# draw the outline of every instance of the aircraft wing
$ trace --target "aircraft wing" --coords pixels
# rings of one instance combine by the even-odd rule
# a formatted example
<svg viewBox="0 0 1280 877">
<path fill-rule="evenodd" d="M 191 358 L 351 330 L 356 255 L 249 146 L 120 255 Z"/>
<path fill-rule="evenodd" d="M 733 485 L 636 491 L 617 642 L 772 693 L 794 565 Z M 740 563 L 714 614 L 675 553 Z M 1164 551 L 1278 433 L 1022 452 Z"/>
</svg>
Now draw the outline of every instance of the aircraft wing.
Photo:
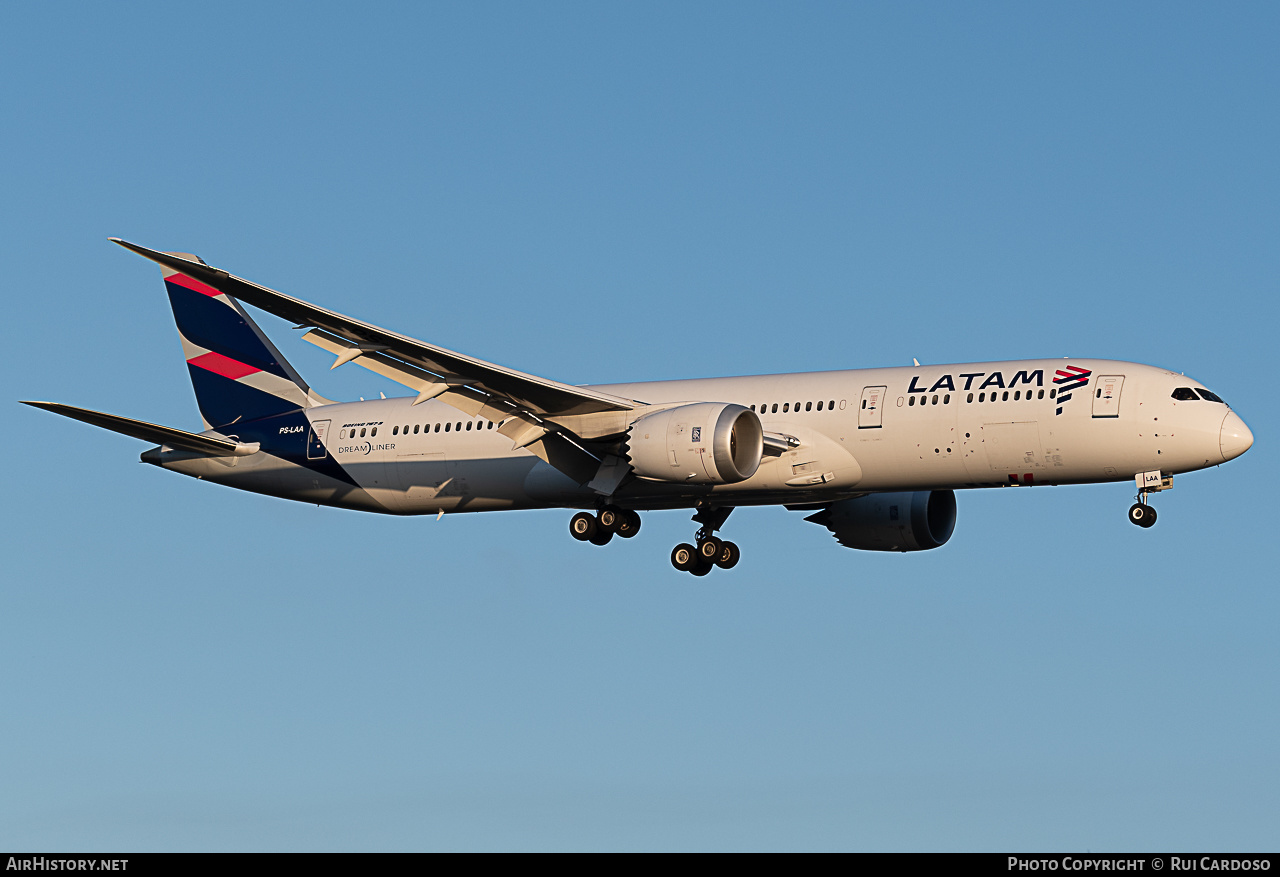
<svg viewBox="0 0 1280 877">
<path fill-rule="evenodd" d="M 211 456 L 243 456 L 260 450 L 258 443 L 243 443 L 189 432 L 146 422 L 63 404 L 38 401 L 23 401 L 22 403 L 65 416 L 138 439 Z"/>
<path fill-rule="evenodd" d="M 195 279 L 238 300 L 305 327 L 313 327 L 306 339 L 339 355 L 336 365 L 366 356 L 369 367 L 420 391 L 418 402 L 447 393 L 471 397 L 475 408 L 498 402 L 494 414 L 531 414 L 538 418 L 624 412 L 645 404 L 527 374 L 404 336 L 285 295 L 202 263 L 113 238 L 110 240 L 149 259 Z"/>
</svg>

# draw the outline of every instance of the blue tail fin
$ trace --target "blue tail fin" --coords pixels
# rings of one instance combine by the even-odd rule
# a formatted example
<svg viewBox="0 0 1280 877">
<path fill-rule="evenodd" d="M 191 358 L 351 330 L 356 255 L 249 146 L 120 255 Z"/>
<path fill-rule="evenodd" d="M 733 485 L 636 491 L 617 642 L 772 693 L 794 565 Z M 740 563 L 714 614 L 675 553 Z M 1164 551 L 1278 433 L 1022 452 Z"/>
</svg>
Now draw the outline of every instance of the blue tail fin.
<svg viewBox="0 0 1280 877">
<path fill-rule="evenodd" d="M 310 407 L 323 401 L 311 394 L 309 387 L 252 320 L 236 300 L 199 281 L 162 265 L 165 283 L 197 400 L 206 428 L 218 428 L 238 421 L 258 419 Z M 179 257 L 202 262 L 192 255 L 175 253 Z"/>
</svg>

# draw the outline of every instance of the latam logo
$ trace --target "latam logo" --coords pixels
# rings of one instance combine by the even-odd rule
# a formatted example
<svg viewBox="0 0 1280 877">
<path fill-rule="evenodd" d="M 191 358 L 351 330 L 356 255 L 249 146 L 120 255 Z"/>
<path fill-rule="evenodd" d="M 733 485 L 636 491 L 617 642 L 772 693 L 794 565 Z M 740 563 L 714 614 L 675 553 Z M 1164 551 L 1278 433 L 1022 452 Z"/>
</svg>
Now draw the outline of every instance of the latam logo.
<svg viewBox="0 0 1280 877">
<path fill-rule="evenodd" d="M 962 373 L 957 377 L 964 379 L 962 390 L 967 391 L 974 388 L 975 379 L 986 377 L 975 389 L 984 390 L 989 388 L 1012 389 L 1020 383 L 1029 386 L 1043 386 L 1043 369 L 1017 371 L 1007 383 L 1003 373 L 999 371 L 992 372 Z M 950 374 L 944 374 L 930 385 L 919 384 L 920 375 L 913 375 L 907 393 L 931 393 L 940 390 L 956 392 L 958 381 Z"/>
<path fill-rule="evenodd" d="M 1061 415 L 1063 411 L 1062 404 L 1072 398 L 1071 391 L 1084 387 L 1088 384 L 1091 376 L 1091 370 L 1073 366 L 1067 366 L 1066 368 L 1056 370 L 1053 382 L 1058 387 L 1056 415 Z"/>
</svg>

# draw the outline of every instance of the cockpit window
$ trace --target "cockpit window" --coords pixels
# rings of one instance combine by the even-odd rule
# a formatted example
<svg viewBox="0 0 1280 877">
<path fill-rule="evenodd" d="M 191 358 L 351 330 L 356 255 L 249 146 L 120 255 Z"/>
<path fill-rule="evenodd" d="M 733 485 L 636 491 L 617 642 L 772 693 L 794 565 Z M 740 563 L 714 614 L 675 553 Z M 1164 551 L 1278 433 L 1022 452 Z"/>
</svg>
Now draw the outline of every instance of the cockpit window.
<svg viewBox="0 0 1280 877">
<path fill-rule="evenodd" d="M 1197 391 L 1201 397 L 1207 401 L 1216 402 L 1226 404 L 1219 396 L 1207 390 L 1201 388 L 1197 388 Z"/>
<path fill-rule="evenodd" d="M 1173 391 L 1172 398 L 1179 401 L 1197 401 L 1198 399 L 1193 389 L 1188 387 L 1179 387 Z"/>
</svg>

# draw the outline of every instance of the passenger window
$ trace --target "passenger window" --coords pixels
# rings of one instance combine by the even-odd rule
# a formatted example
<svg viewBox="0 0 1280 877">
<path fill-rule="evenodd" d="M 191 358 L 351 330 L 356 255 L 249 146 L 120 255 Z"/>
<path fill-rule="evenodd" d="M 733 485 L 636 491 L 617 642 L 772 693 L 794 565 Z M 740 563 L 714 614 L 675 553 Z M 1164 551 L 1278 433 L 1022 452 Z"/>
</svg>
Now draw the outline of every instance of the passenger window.
<svg viewBox="0 0 1280 877">
<path fill-rule="evenodd" d="M 914 396 L 909 397 L 908 406 L 913 407 L 916 403 L 916 397 Z"/>
<path fill-rule="evenodd" d="M 805 408 L 806 412 L 812 411 L 813 406 L 813 402 L 805 402 Z M 865 401 L 864 406 L 865 408 Z"/>
<path fill-rule="evenodd" d="M 376 426 L 371 428 L 371 437 L 376 437 L 377 433 L 377 428 Z"/>
<path fill-rule="evenodd" d="M 1172 394 L 1172 398 L 1179 401 L 1199 401 L 1199 397 L 1195 393 L 1192 388 L 1185 387 L 1181 387 L 1174 390 Z"/>
<path fill-rule="evenodd" d="M 1009 397 L 1009 395 L 1008 391 L 1004 391 L 1002 394 L 1002 401 L 1008 401 Z"/>
<path fill-rule="evenodd" d="M 1049 392 L 1049 396 L 1052 400 L 1056 395 L 1056 388 L 1052 388 Z"/>
<path fill-rule="evenodd" d="M 985 402 L 986 400 L 985 393 L 980 393 L 978 399 L 979 402 Z"/>
<path fill-rule="evenodd" d="M 1096 395 L 1096 399 L 1101 397 L 1101 387 L 1099 387 L 1096 392 L 1095 397 Z"/>
<path fill-rule="evenodd" d="M 865 410 L 867 405 L 867 403 L 865 399 L 863 399 L 861 404 L 861 408 Z"/>
<path fill-rule="evenodd" d="M 461 431 L 462 429 L 462 424 L 463 423 L 459 422 L 456 425 L 455 430 L 457 431 Z"/>
<path fill-rule="evenodd" d="M 939 400 L 938 394 L 934 394 L 932 398 L 932 403 L 933 405 L 937 405 Z"/>
<path fill-rule="evenodd" d="M 444 426 L 444 431 L 448 433 L 451 429 L 451 423 L 445 423 Z"/>
<path fill-rule="evenodd" d="M 360 433 L 360 437 L 364 437 L 366 434 L 366 428 L 361 428 Z"/>
<path fill-rule="evenodd" d="M 1043 389 L 1038 390 L 1037 398 L 1039 399 L 1043 399 L 1045 394 Z"/>
<path fill-rule="evenodd" d="M 1014 396 L 1014 400 L 1016 401 L 1020 399 L 1020 397 L 1021 391 L 1015 391 Z"/>
<path fill-rule="evenodd" d="M 835 401 L 831 399 L 828 403 L 828 409 L 832 411 L 835 407 Z"/>
<path fill-rule="evenodd" d="M 466 427 L 466 431 L 471 431 L 473 426 L 472 422 L 467 422 Z"/>
<path fill-rule="evenodd" d="M 750 406 L 750 410 L 754 412 L 756 411 L 756 407 L 754 403 Z"/>
<path fill-rule="evenodd" d="M 415 435 L 420 433 L 419 432 L 420 425 L 416 424 L 414 425 L 414 429 L 413 431 Z"/>
<path fill-rule="evenodd" d="M 823 409 L 823 404 L 825 404 L 821 401 L 818 401 L 817 405 L 817 409 L 820 413 Z"/>
<path fill-rule="evenodd" d="M 439 433 L 441 429 L 441 424 L 437 422 L 434 426 L 434 431 L 435 433 Z"/>
<path fill-rule="evenodd" d="M 943 404 L 949 404 L 950 395 L 946 394 L 943 398 Z"/>
<path fill-rule="evenodd" d="M 966 400 L 968 403 L 972 403 L 974 399 L 974 395 L 971 393 L 969 393 Z"/>
<path fill-rule="evenodd" d="M 393 426 L 393 435 L 398 435 L 399 426 Z"/>
<path fill-rule="evenodd" d="M 791 403 L 783 403 L 783 407 L 782 409 L 783 413 L 787 413 L 789 409 L 789 404 Z"/>
<path fill-rule="evenodd" d="M 778 411 L 778 406 L 777 402 L 772 404 L 772 409 L 771 413 L 777 413 Z"/>
</svg>

